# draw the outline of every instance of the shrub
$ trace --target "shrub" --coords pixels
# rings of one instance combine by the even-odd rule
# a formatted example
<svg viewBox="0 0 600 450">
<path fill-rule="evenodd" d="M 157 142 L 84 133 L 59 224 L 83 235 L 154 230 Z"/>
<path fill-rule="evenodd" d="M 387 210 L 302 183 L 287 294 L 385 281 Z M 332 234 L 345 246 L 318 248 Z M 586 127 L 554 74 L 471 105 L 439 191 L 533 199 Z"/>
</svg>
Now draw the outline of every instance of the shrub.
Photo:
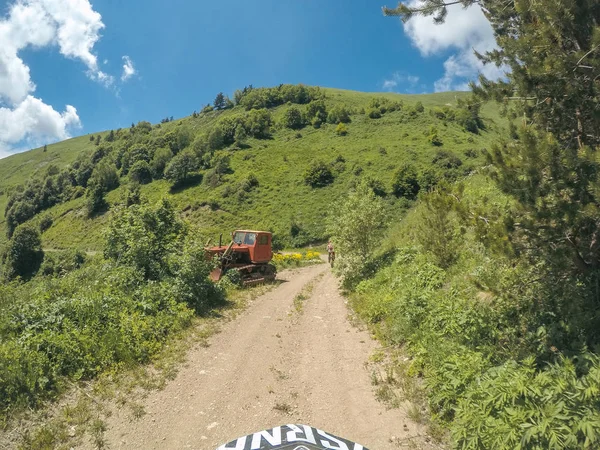
<svg viewBox="0 0 600 450">
<path fill-rule="evenodd" d="M 306 117 L 311 123 L 315 128 L 319 128 L 321 125 L 327 121 L 327 111 L 325 103 L 322 99 L 310 102 L 307 106 L 306 111 Z"/>
<path fill-rule="evenodd" d="M 377 246 L 378 241 L 385 226 L 385 207 L 381 198 L 376 197 L 371 188 L 364 181 L 359 183 L 356 189 L 348 195 L 346 201 L 331 211 L 328 220 L 327 231 L 336 248 L 336 272 L 341 276 L 343 283 L 346 287 L 354 286 L 365 274 L 365 268 L 368 267 Z"/>
<path fill-rule="evenodd" d="M 152 181 L 152 171 L 150 165 L 145 161 L 137 161 L 131 168 L 129 172 L 129 176 L 132 181 L 142 184 L 146 184 Z"/>
<path fill-rule="evenodd" d="M 454 153 L 447 151 L 441 150 L 436 153 L 432 160 L 432 163 L 439 167 L 446 169 L 456 169 L 462 165 L 462 161 Z"/>
<path fill-rule="evenodd" d="M 282 120 L 282 126 L 292 129 L 302 129 L 305 125 L 305 120 L 300 109 L 294 106 L 290 106 L 284 113 Z"/>
<path fill-rule="evenodd" d="M 115 211 L 114 215 L 104 234 L 105 240 L 104 256 L 117 262 L 121 265 L 129 266 L 141 271 L 145 279 L 159 279 L 169 272 L 168 258 L 171 254 L 175 254 L 184 225 L 178 217 L 171 203 L 164 199 L 155 206 L 147 206 L 133 205 L 128 208 L 121 207 Z"/>
<path fill-rule="evenodd" d="M 224 293 L 215 286 L 208 278 L 212 267 L 212 263 L 206 260 L 203 244 L 198 241 L 191 241 L 186 244 L 182 255 L 174 260 L 174 279 L 172 283 L 172 291 L 174 296 L 178 301 L 186 304 L 193 309 L 199 314 L 205 313 L 211 308 L 223 302 L 224 298 Z"/>
<path fill-rule="evenodd" d="M 194 154 L 188 151 L 179 154 L 174 157 L 167 166 L 164 173 L 165 178 L 170 181 L 174 185 L 181 185 L 188 181 L 193 173 L 198 170 L 199 166 L 198 160 Z"/>
<path fill-rule="evenodd" d="M 53 224 L 53 220 L 51 216 L 49 215 L 44 215 L 40 221 L 39 226 L 40 232 L 42 233 L 49 229 L 52 225 Z"/>
<path fill-rule="evenodd" d="M 162 178 L 166 167 L 173 157 L 173 154 L 169 148 L 160 148 L 155 151 L 155 153 L 151 163 L 152 176 L 157 179 Z"/>
<path fill-rule="evenodd" d="M 307 169 L 304 174 L 304 182 L 314 188 L 323 187 L 329 184 L 333 183 L 334 179 L 333 175 L 329 167 L 322 161 L 314 161 Z"/>
<path fill-rule="evenodd" d="M 29 224 L 18 225 L 7 246 L 4 257 L 5 259 L 5 271 L 8 278 L 22 277 L 25 278 L 29 277 L 36 272 L 39 268 L 43 258 L 43 253 L 41 247 L 41 240 L 39 231 Z"/>
<path fill-rule="evenodd" d="M 420 189 L 420 187 L 415 168 L 409 164 L 404 164 L 395 172 L 392 183 L 392 191 L 396 197 L 404 197 L 410 199 L 415 199 Z"/>
<path fill-rule="evenodd" d="M 367 116 L 372 119 L 378 119 L 382 117 L 382 116 L 381 112 L 379 108 L 368 108 L 366 112 Z"/>
<path fill-rule="evenodd" d="M 329 113 L 327 117 L 327 122 L 331 124 L 348 123 L 351 121 L 350 117 L 350 113 L 348 109 L 344 106 L 339 105 L 332 108 Z"/>
<path fill-rule="evenodd" d="M 336 129 L 336 134 L 340 136 L 346 136 L 348 133 L 347 126 L 346 128 L 345 124 L 340 122 L 337 126 Z"/>
</svg>

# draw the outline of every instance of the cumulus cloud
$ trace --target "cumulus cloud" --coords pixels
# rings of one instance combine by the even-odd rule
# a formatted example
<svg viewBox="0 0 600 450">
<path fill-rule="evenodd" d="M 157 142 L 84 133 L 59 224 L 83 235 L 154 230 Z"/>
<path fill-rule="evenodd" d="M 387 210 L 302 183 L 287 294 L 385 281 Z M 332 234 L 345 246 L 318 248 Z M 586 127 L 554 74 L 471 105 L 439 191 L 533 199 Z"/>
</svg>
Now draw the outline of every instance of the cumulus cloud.
<svg viewBox="0 0 600 450">
<path fill-rule="evenodd" d="M 124 62 L 122 75 L 121 78 L 122 81 L 125 81 L 130 78 L 137 73 L 136 72 L 136 71 L 131 60 L 128 56 L 123 56 L 122 58 Z"/>
<path fill-rule="evenodd" d="M 27 48 L 40 48 L 50 46 L 56 46 L 64 57 L 81 61 L 85 66 L 87 75 L 92 79 L 108 87 L 114 83 L 115 78 L 99 69 L 97 56 L 93 52 L 94 45 L 100 38 L 100 32 L 105 26 L 99 13 L 94 11 L 88 0 L 16 0 L 8 9 L 5 17 L 0 20 L 0 157 L 24 144 L 39 144 L 43 138 L 49 141 L 69 138 L 68 129 L 81 125 L 75 107 L 68 105 L 62 114 L 32 95 L 36 88 L 35 84 L 32 80 L 29 68 L 19 56 L 20 51 Z"/>
<path fill-rule="evenodd" d="M 421 54 L 425 57 L 451 51 L 456 52 L 444 62 L 445 73 L 443 77 L 435 82 L 435 91 L 460 90 L 468 90 L 468 81 L 476 79 L 479 73 L 483 73 L 488 78 L 497 79 L 504 75 L 505 69 L 490 64 L 485 65 L 475 57 L 473 50 L 483 53 L 495 49 L 497 46 L 491 25 L 485 17 L 480 7 L 476 5 L 465 9 L 460 5 L 453 5 L 448 8 L 448 14 L 444 23 L 440 25 L 435 24 L 432 17 L 426 17 L 416 16 L 404 24 L 404 31 Z M 421 0 L 412 1 L 412 6 L 421 5 Z"/>
<path fill-rule="evenodd" d="M 384 80 L 382 87 L 384 90 L 391 91 L 395 91 L 399 88 L 405 92 L 412 92 L 415 88 L 419 82 L 420 78 L 417 76 L 412 75 L 402 72 L 396 72 L 388 79 Z"/>
<path fill-rule="evenodd" d="M 61 140 L 69 137 L 67 129 L 80 126 L 80 120 L 75 107 L 68 105 L 63 113 L 59 113 L 41 100 L 29 95 L 19 105 L 12 109 L 4 107 L 0 108 L 0 143 L 15 143 L 25 140 L 34 143 L 39 144 L 47 140 Z"/>
</svg>

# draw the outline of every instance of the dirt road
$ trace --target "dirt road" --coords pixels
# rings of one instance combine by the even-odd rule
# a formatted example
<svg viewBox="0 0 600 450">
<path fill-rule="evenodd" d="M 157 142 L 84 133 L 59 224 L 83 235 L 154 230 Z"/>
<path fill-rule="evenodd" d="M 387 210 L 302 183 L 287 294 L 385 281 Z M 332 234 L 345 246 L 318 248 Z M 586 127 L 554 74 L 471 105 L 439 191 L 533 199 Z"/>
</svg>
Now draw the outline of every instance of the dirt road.
<svg viewBox="0 0 600 450">
<path fill-rule="evenodd" d="M 185 449 L 214 450 L 220 445 L 245 434 L 288 423 L 300 423 L 310 425 L 357 442 L 372 450 L 397 449 L 397 445 L 391 442 L 392 437 L 405 437 L 423 432 L 400 410 L 388 410 L 375 399 L 369 373 L 364 365 L 376 346 L 367 333 L 352 326 L 347 319 L 348 310 L 328 266 L 324 264 L 285 272 L 277 277 L 285 281 L 275 289 L 253 301 L 245 312 L 224 326 L 221 332 L 211 338 L 209 347 L 194 348 L 188 355 L 186 365 L 164 390 L 151 392 L 144 403 L 145 415 L 136 421 L 127 409 L 112 415 L 107 421 L 106 439 L 109 449 Z M 304 301 L 300 312 L 294 305 L 294 299 L 311 281 L 314 287 L 311 295 Z"/>
</svg>

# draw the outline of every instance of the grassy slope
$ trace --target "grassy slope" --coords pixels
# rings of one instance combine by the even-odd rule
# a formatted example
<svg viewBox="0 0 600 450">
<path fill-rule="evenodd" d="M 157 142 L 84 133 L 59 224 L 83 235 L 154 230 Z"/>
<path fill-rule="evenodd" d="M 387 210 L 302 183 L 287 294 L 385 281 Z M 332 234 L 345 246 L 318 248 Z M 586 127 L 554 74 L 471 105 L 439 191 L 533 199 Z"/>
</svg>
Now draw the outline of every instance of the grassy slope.
<svg viewBox="0 0 600 450">
<path fill-rule="evenodd" d="M 432 125 L 436 126 L 444 143 L 441 149 L 453 151 L 467 164 L 477 164 L 477 160 L 470 160 L 463 155 L 465 150 L 486 148 L 502 124 L 495 106 L 489 105 L 481 111 L 489 130 L 478 136 L 468 133 L 454 123 L 446 124 L 426 113 L 412 120 L 403 112 L 388 113 L 378 120 L 372 120 L 363 115 L 353 115 L 346 137 L 336 136 L 334 125 L 326 125 L 319 129 L 308 127 L 300 131 L 302 137 L 297 137 L 297 131 L 275 128 L 271 140 L 249 140 L 249 149 L 229 151 L 233 173 L 227 176 L 225 184 L 213 189 L 203 183 L 172 193 L 169 184 L 161 179 L 143 187 L 142 194 L 152 202 L 165 195 L 170 196 L 177 207 L 189 220 L 201 226 L 213 237 L 241 227 L 272 229 L 277 233 L 288 235 L 292 219 L 313 236 L 323 236 L 324 222 L 330 203 L 342 198 L 355 178 L 354 169 L 360 165 L 364 174 L 380 178 L 389 192 L 394 170 L 405 161 L 413 161 L 420 169 L 430 166 L 432 156 L 440 149 L 428 143 L 424 134 Z M 55 207 L 47 211 L 54 217 L 54 225 L 42 235 L 45 248 L 77 248 L 85 250 L 101 249 L 101 231 L 111 212 L 92 219 L 85 218 L 84 199 L 80 198 Z M 73 161 L 80 152 L 91 151 L 94 147 L 87 135 L 49 146 L 46 153 L 39 149 L 0 160 L 0 204 L 2 217 L 7 199 L 6 188 L 24 182 L 27 177 L 51 163 L 61 167 Z M 339 103 L 355 108 L 365 107 L 373 96 L 382 96 L 394 100 L 403 99 L 406 107 L 420 100 L 427 109 L 436 106 L 456 104 L 456 98 L 466 94 L 453 92 L 424 95 L 403 95 L 384 93 L 363 93 L 325 88 L 328 108 Z M 345 170 L 337 174 L 335 182 L 326 188 L 312 189 L 303 183 L 302 175 L 310 162 L 316 159 L 331 163 L 339 154 L 345 158 Z M 197 118 L 189 117 L 162 125 L 163 129 L 186 125 L 196 133 L 205 132 L 220 116 L 240 112 L 236 110 L 210 113 Z M 234 186 L 250 172 L 256 176 L 260 185 L 241 202 L 234 193 L 225 199 L 222 194 L 227 185 Z M 118 202 L 122 189 L 109 193 L 108 202 Z M 210 199 L 216 200 L 220 207 L 213 211 L 202 203 Z M 271 111 L 276 122 L 286 109 L 285 105 Z M 391 206 L 397 201 L 389 199 Z"/>
</svg>

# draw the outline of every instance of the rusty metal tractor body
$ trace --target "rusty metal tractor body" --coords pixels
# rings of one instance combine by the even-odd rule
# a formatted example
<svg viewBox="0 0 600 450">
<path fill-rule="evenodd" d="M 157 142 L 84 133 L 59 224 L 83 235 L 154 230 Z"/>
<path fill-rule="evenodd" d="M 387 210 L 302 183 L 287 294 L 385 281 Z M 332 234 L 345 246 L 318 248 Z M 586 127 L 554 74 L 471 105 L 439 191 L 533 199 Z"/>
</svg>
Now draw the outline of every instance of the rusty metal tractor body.
<svg viewBox="0 0 600 450">
<path fill-rule="evenodd" d="M 218 258 L 218 265 L 211 273 L 211 280 L 218 281 L 229 271 L 234 270 L 239 272 L 241 283 L 245 286 L 274 280 L 276 275 L 276 268 L 270 262 L 273 256 L 272 247 L 272 233 L 263 231 L 247 230 L 237 230 L 232 233 L 232 242 L 227 245 L 222 245 L 221 238 L 218 246 L 204 248 L 208 259 Z"/>
</svg>

